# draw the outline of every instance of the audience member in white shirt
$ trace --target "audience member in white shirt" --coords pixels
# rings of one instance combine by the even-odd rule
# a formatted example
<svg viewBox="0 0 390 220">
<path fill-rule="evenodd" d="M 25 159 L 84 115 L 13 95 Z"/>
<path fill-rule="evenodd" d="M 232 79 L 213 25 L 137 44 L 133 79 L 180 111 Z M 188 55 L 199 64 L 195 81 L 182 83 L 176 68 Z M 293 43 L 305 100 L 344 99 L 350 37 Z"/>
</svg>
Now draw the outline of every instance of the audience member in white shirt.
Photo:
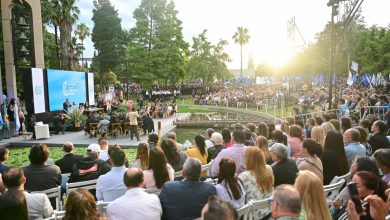
<svg viewBox="0 0 390 220">
<path fill-rule="evenodd" d="M 108 153 L 108 145 L 109 147 L 108 140 L 105 138 L 100 138 L 98 143 L 100 147 L 100 152 L 98 160 L 99 159 L 106 161 L 109 159 L 110 159 L 110 157 Z"/>
<path fill-rule="evenodd" d="M 128 189 L 126 193 L 122 196 L 115 200 L 110 203 L 107 208 L 107 215 L 110 220 L 137 219 L 148 220 L 161 219 L 162 213 L 162 209 L 159 198 L 154 194 L 149 194 L 144 191 L 143 186 L 144 178 L 142 170 L 138 168 L 128 168 L 124 176 L 124 183 Z"/>
</svg>

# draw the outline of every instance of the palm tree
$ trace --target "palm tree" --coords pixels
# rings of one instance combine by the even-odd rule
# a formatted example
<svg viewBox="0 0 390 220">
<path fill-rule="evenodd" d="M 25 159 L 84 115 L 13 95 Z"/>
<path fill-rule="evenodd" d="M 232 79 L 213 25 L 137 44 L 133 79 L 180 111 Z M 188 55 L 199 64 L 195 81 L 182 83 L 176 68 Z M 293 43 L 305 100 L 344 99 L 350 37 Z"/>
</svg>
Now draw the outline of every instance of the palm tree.
<svg viewBox="0 0 390 220">
<path fill-rule="evenodd" d="M 239 43 L 241 48 L 241 62 L 240 75 L 242 78 L 242 49 L 244 44 L 248 43 L 250 38 L 248 29 L 244 27 L 241 26 L 237 28 L 237 32 L 235 32 L 232 38 L 236 44 Z"/>
<path fill-rule="evenodd" d="M 63 59 L 66 59 L 65 62 L 67 64 L 67 68 L 71 70 L 73 69 L 73 61 L 72 63 L 73 58 L 72 37 L 71 38 L 72 28 L 73 24 L 78 20 L 78 15 L 80 12 L 77 6 L 75 6 L 76 0 L 52 0 L 53 4 L 56 5 L 57 9 L 59 12 L 56 19 L 58 23 L 60 31 L 61 50 Z"/>
<path fill-rule="evenodd" d="M 81 52 L 82 58 L 82 65 L 83 67 L 83 62 L 84 58 L 83 57 L 83 51 L 85 48 L 83 42 L 89 35 L 90 37 L 90 30 L 86 25 L 85 23 L 81 23 L 79 24 L 78 24 L 76 29 L 75 31 L 75 35 L 78 36 L 79 41 L 80 39 L 81 44 L 82 48 L 81 46 L 82 54 Z"/>
</svg>

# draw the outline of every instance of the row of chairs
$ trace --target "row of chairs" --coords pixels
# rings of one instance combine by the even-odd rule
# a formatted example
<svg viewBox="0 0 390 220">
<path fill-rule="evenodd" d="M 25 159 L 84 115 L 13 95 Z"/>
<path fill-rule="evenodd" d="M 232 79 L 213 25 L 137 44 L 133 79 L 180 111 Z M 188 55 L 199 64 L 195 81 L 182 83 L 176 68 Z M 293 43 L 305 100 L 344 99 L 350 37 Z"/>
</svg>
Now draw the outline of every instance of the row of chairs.
<svg viewBox="0 0 390 220">
<path fill-rule="evenodd" d="M 122 123 L 110 123 L 110 125 L 105 125 L 98 128 L 98 123 L 89 123 L 89 132 L 85 134 L 88 134 L 93 137 L 97 137 L 99 138 L 103 136 L 116 137 L 114 138 L 125 137 L 130 137 L 130 122 L 129 122 Z M 138 129 L 139 134 L 142 130 L 142 121 L 139 121 Z"/>
</svg>

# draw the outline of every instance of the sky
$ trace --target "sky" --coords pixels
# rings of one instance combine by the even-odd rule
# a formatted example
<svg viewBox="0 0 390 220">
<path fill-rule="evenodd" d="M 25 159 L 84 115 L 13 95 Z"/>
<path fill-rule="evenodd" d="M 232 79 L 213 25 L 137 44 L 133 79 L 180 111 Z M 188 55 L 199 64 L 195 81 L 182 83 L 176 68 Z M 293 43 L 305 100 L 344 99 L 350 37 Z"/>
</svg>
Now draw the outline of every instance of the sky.
<svg viewBox="0 0 390 220">
<path fill-rule="evenodd" d="M 192 45 L 192 37 L 196 36 L 206 29 L 208 40 L 216 44 L 220 39 L 227 40 L 229 44 L 225 49 L 232 61 L 228 65 L 228 69 L 240 69 L 240 45 L 233 42 L 232 37 L 240 25 L 249 29 L 250 41 L 243 46 L 243 69 L 247 67 L 249 56 L 253 57 L 255 66 L 265 61 L 277 64 L 284 62 L 293 53 L 291 42 L 287 38 L 287 21 L 295 17 L 295 22 L 306 43 L 313 42 L 317 33 L 323 30 L 326 23 L 330 21 L 331 9 L 326 5 L 329 0 L 270 0 L 266 1 L 260 0 L 174 0 L 178 14 L 178 18 L 182 21 L 183 33 L 185 40 Z M 375 25 L 384 27 L 390 25 L 389 0 L 365 0 L 361 7 L 362 13 L 368 26 Z M 121 19 L 122 28 L 129 30 L 134 26 L 133 12 L 140 4 L 141 0 L 111 0 Z M 85 23 L 92 30 L 94 25 L 91 19 L 93 6 L 92 0 L 78 0 L 77 5 L 80 10 L 78 23 Z M 90 36 L 84 43 L 86 48 L 84 52 L 84 57 L 92 57 L 94 49 Z M 296 31 L 296 44 L 303 46 L 304 42 Z"/>
</svg>

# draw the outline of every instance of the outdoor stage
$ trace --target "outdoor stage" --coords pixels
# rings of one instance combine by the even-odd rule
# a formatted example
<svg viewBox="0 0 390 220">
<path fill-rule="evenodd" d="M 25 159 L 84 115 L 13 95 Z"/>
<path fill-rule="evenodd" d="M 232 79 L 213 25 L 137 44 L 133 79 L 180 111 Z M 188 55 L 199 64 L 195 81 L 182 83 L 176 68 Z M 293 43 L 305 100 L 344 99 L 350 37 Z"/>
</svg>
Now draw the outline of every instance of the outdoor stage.
<svg viewBox="0 0 390 220">
<path fill-rule="evenodd" d="M 89 138 L 89 136 L 85 135 L 83 131 L 75 132 L 71 132 L 67 131 L 64 135 L 54 135 L 47 139 L 31 140 L 31 136 L 27 136 L 26 140 L 24 140 L 23 136 L 15 137 L 8 139 L 4 139 L 0 142 L 0 146 L 30 147 L 35 144 L 46 144 L 50 147 L 51 146 L 62 146 L 64 142 L 70 141 L 76 146 L 85 146 L 94 143 L 98 143 L 98 138 Z M 161 127 L 160 136 L 163 136 L 176 127 L 172 124 L 174 120 L 188 117 L 190 113 L 179 113 L 175 115 L 168 118 L 158 119 L 154 119 L 155 129 L 155 133 L 157 133 L 158 124 L 159 120 L 161 123 Z M 141 132 L 140 137 L 140 141 L 139 143 L 134 136 L 132 141 L 129 136 L 122 137 L 116 138 L 109 137 L 108 140 L 110 145 L 118 144 L 122 147 L 126 148 L 131 147 L 136 147 L 141 142 L 147 142 L 147 135 L 143 135 L 142 136 L 143 132 Z"/>
</svg>

